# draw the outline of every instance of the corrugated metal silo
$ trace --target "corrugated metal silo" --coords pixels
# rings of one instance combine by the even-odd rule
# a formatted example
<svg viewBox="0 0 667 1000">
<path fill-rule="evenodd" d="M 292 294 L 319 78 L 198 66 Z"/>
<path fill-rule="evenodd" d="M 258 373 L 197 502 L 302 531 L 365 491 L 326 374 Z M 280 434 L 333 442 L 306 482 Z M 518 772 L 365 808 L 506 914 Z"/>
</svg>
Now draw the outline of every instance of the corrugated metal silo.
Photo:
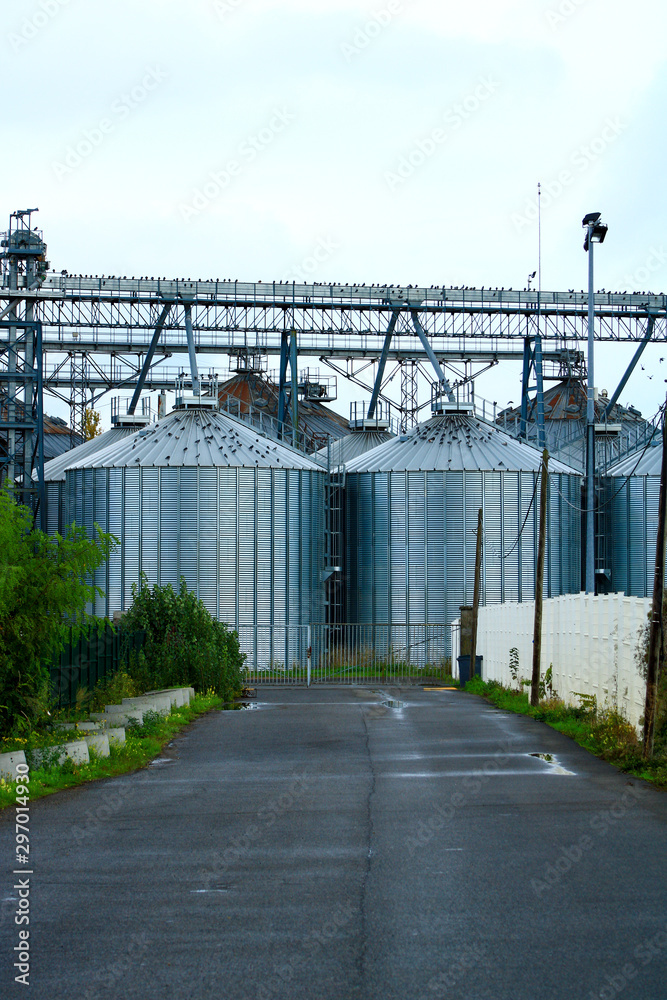
<svg viewBox="0 0 667 1000">
<path fill-rule="evenodd" d="M 391 419 L 380 402 L 376 416 L 366 417 L 364 404 L 351 403 L 350 433 L 338 439 L 330 439 L 329 444 L 318 451 L 317 455 L 333 469 L 338 468 L 394 437 L 391 428 Z"/>
<path fill-rule="evenodd" d="M 613 591 L 639 597 L 652 596 L 653 589 L 658 521 L 659 495 L 662 447 L 650 446 L 625 457 L 608 471 L 604 496 L 609 508 L 609 543 L 611 555 L 611 579 Z M 655 445 L 661 445 L 661 436 L 656 434 Z"/>
<path fill-rule="evenodd" d="M 346 464 L 347 606 L 349 622 L 418 625 L 448 624 L 459 617 L 459 606 L 472 603 L 478 509 L 484 510 L 483 599 L 488 603 L 533 599 L 539 517 L 539 497 L 536 493 L 542 454 L 491 425 L 473 418 L 470 406 L 452 407 L 411 431 Z M 580 527 L 581 475 L 554 460 L 550 464 L 549 530 L 545 578 L 545 597 L 579 591 L 581 572 Z"/>
<path fill-rule="evenodd" d="M 305 640 L 305 626 L 323 618 L 324 472 L 303 454 L 258 435 L 251 427 L 216 410 L 196 408 L 176 410 L 158 423 L 75 464 L 67 472 L 68 501 L 77 521 L 91 528 L 94 521 L 118 537 L 121 543 L 97 581 L 108 596 L 95 607 L 96 614 L 113 614 L 128 608 L 132 601 L 131 589 L 143 571 L 151 584 L 172 584 L 176 589 L 182 576 L 214 616 L 237 630 L 250 662 L 287 661 L 298 655 Z"/>
<path fill-rule="evenodd" d="M 92 455 L 101 450 L 134 433 L 137 427 L 122 427 L 118 426 L 110 429 L 98 436 L 58 456 L 45 464 L 44 471 L 47 511 L 46 529 L 49 534 L 60 533 L 70 524 L 73 518 L 69 518 L 67 501 L 66 480 L 66 471 L 70 465 Z"/>
</svg>

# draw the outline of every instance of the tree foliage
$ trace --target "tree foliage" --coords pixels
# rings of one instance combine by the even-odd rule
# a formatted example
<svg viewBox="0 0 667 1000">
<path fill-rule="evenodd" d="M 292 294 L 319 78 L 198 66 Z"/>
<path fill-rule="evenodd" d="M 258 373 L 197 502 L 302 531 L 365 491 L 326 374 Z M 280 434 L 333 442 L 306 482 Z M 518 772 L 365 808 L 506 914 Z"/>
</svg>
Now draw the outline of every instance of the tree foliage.
<svg viewBox="0 0 667 1000">
<path fill-rule="evenodd" d="M 85 607 L 100 591 L 91 581 L 91 573 L 107 559 L 115 543 L 113 536 L 105 534 L 96 526 L 95 538 L 89 539 L 84 528 L 72 526 L 64 536 L 49 536 L 33 528 L 33 515 L 29 508 L 16 503 L 10 491 L 4 488 L 0 493 L 0 733 L 34 724 L 45 711 L 48 703 L 49 672 L 45 664 L 61 651 L 72 635 L 75 642 L 94 620 Z"/>
<path fill-rule="evenodd" d="M 91 408 L 87 408 L 84 412 L 82 423 L 82 435 L 84 442 L 90 440 L 102 434 L 101 423 L 101 418 L 100 414 Z"/>
<path fill-rule="evenodd" d="M 143 573 L 140 587 L 133 585 L 133 605 L 123 617 L 123 627 L 129 631 L 145 630 L 146 637 L 142 651 L 131 660 L 129 672 L 142 690 L 189 685 L 202 692 L 211 689 L 228 701 L 241 689 L 244 656 L 240 651 L 237 633 L 212 617 L 202 602 L 188 588 L 183 578 L 177 594 L 171 585 L 150 587 Z"/>
</svg>

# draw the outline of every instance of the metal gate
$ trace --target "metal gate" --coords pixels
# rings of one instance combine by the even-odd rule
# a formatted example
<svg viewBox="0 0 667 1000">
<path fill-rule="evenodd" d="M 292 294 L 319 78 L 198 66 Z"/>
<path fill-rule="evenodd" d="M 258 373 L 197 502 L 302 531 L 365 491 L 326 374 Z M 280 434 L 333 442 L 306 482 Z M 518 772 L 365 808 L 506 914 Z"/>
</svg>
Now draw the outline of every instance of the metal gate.
<svg viewBox="0 0 667 1000">
<path fill-rule="evenodd" d="M 451 676 L 451 662 L 447 652 L 450 627 L 446 625 L 364 624 L 315 624 L 308 626 L 282 627 L 276 626 L 239 630 L 241 648 L 246 654 L 246 676 L 248 683 L 262 683 L 308 685 L 320 683 L 333 684 L 414 683 L 445 678 Z"/>
</svg>

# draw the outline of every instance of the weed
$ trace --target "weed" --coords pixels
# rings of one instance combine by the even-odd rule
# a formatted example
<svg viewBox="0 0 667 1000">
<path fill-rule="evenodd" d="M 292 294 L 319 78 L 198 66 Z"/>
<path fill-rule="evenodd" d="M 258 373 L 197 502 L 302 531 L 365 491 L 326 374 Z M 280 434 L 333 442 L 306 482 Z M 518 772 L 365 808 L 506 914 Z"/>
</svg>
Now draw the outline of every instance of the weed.
<svg viewBox="0 0 667 1000">
<path fill-rule="evenodd" d="M 479 678 L 475 678 L 466 685 L 466 691 L 484 697 L 504 710 L 527 715 L 544 722 L 564 735 L 568 736 L 590 752 L 614 765 L 624 772 L 650 781 L 659 787 L 667 788 L 667 749 L 664 745 L 656 746 L 653 757 L 646 761 L 642 759 L 640 746 L 636 731 L 629 721 L 616 708 L 606 708 L 599 710 L 595 696 L 582 693 L 577 694 L 583 704 L 577 707 L 567 705 L 552 693 L 535 707 L 530 706 L 527 695 L 505 687 L 494 681 L 484 682 Z"/>
<path fill-rule="evenodd" d="M 147 733 L 139 726 L 128 729 L 126 743 L 119 746 L 111 745 L 109 757 L 101 757 L 89 748 L 90 764 L 78 763 L 67 758 L 58 765 L 55 761 L 58 748 L 45 746 L 45 750 L 41 750 L 38 766 L 30 768 L 30 797 L 34 799 L 93 780 L 124 774 L 145 766 L 159 754 L 165 744 L 171 740 L 178 731 L 198 716 L 213 709 L 222 707 L 222 698 L 209 694 L 196 697 L 190 704 L 172 712 L 167 718 L 153 713 L 146 713 L 151 731 Z M 0 783 L 0 808 L 15 805 L 15 782 Z M 31 733 L 32 743 L 60 738 L 52 733 Z M 24 749 L 30 741 L 24 737 L 18 748 Z M 8 741 L 2 743 L 3 752 Z"/>
</svg>

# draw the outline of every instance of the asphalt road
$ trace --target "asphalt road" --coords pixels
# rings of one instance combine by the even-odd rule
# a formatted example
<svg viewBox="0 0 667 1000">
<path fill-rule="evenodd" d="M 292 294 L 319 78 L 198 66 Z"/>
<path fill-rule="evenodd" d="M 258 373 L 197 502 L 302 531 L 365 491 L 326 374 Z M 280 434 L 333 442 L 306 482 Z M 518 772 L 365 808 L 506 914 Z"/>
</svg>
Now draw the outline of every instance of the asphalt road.
<svg viewBox="0 0 667 1000">
<path fill-rule="evenodd" d="M 505 714 L 470 695 L 414 689 L 264 689 L 254 710 L 214 713 L 196 722 L 161 761 L 136 774 L 37 801 L 31 807 L 30 988 L 14 983 L 13 949 L 17 942 L 13 816 L 6 810 L 0 819 L 0 996 L 44 1000 L 200 1000 L 357 1000 L 611 1000 L 664 1000 L 667 994 L 667 796 L 597 760 L 555 732 L 527 718 Z"/>
</svg>

